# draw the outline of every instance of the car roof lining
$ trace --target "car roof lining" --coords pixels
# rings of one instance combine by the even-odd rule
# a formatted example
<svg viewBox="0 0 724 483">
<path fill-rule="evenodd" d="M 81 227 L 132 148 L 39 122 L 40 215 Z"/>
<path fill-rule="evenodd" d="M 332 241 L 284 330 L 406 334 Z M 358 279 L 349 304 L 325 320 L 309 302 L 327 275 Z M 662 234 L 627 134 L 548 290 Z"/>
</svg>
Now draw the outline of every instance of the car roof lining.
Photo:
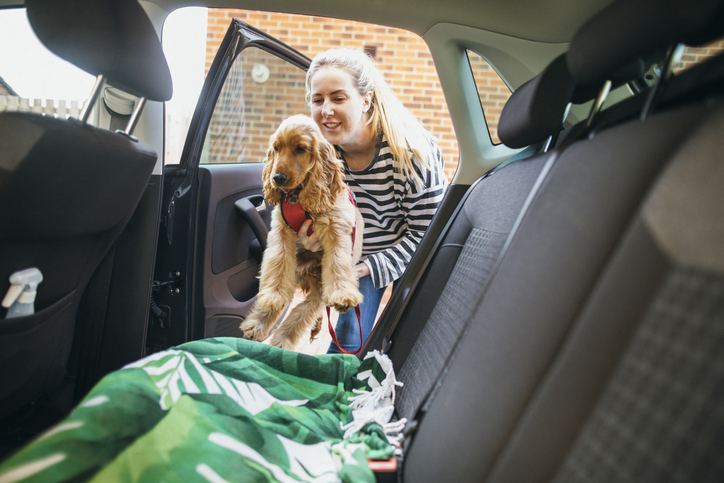
<svg viewBox="0 0 724 483">
<path fill-rule="evenodd" d="M 442 3 L 437 0 L 410 0 L 403 2 L 395 0 L 376 0 L 372 9 L 368 2 L 351 1 L 323 2 L 316 0 L 301 0 L 293 2 L 286 0 L 250 0 L 241 2 L 225 0 L 202 0 L 195 2 L 172 0 L 154 0 L 158 5 L 166 9 L 172 9 L 185 4 L 199 4 L 211 7 L 242 8 L 251 10 L 274 11 L 339 18 L 390 26 L 408 30 L 422 36 L 434 25 L 441 22 L 463 25 L 525 39 L 546 42 L 567 42 L 585 21 L 612 1 L 600 0 L 588 2 L 561 2 L 557 0 L 450 0 Z M 474 3 L 478 8 L 469 8 Z"/>
<path fill-rule="evenodd" d="M 437 23 L 451 23 L 485 30 L 523 39 L 553 43 L 568 42 L 579 27 L 594 14 L 609 4 L 612 0 L 599 0 L 583 2 L 562 2 L 558 0 L 448 0 L 444 3 L 437 0 L 375 0 L 373 9 L 368 3 L 355 0 L 332 2 L 316 0 L 247 0 L 243 1 L 225 0 L 155 0 L 150 2 L 169 12 L 185 6 L 200 6 L 281 12 L 331 17 L 365 22 L 405 29 L 422 36 Z M 0 0 L 0 7 L 22 4 L 16 0 Z M 476 8 L 469 8 L 474 3 Z"/>
<path fill-rule="evenodd" d="M 461 184 L 469 184 L 491 168 L 518 152 L 501 144 L 495 146 L 489 138 L 481 138 L 480 133 L 489 132 L 464 49 L 472 50 L 492 64 L 512 91 L 537 74 L 554 58 L 568 48 L 568 42 L 575 32 L 589 17 L 609 4 L 611 0 L 563 3 L 559 1 L 516 0 L 512 2 L 496 0 L 482 0 L 473 16 L 463 14 L 474 0 L 451 0 L 442 3 L 435 0 L 411 0 L 403 3 L 390 0 L 376 0 L 371 10 L 368 3 L 344 1 L 332 4 L 318 0 L 250 0 L 241 2 L 229 0 L 139 0 L 158 29 L 170 11 L 187 6 L 205 6 L 217 8 L 241 8 L 324 16 L 372 23 L 405 29 L 420 35 L 430 48 L 447 102 L 459 147 L 458 167 L 453 182 Z M 18 0 L 0 0 L 0 5 L 18 4 Z"/>
</svg>

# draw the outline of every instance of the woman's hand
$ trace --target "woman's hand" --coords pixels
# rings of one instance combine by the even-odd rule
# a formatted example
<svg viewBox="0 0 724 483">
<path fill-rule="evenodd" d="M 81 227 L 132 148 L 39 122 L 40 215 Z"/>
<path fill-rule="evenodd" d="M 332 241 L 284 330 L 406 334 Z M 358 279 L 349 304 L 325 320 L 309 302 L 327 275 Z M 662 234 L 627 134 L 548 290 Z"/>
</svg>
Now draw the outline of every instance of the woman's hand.
<svg viewBox="0 0 724 483">
<path fill-rule="evenodd" d="M 359 279 L 365 276 L 370 275 L 370 270 L 367 264 L 365 263 L 360 263 L 354 267 L 354 274 L 357 279 Z"/>
<path fill-rule="evenodd" d="M 317 252 L 322 250 L 322 245 L 316 234 L 313 233 L 309 236 L 307 236 L 308 229 L 312 223 L 312 220 L 307 220 L 302 224 L 298 233 L 298 237 L 297 244 L 301 246 L 305 249 L 313 252 Z"/>
</svg>

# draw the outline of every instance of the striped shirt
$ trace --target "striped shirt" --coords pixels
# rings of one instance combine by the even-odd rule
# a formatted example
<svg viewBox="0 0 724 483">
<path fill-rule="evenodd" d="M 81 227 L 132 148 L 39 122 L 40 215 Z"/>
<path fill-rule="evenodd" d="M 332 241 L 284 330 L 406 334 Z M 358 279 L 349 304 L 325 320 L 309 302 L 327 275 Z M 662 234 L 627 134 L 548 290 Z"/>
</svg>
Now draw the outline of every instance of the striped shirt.
<svg viewBox="0 0 724 483">
<path fill-rule="evenodd" d="M 430 170 L 426 169 L 413 156 L 414 168 L 422 183 L 416 186 L 415 182 L 393 169 L 393 156 L 385 137 L 381 136 L 377 143 L 372 161 L 364 170 L 351 171 L 345 161 L 346 180 L 356 197 L 357 205 L 365 221 L 362 259 L 369 267 L 373 284 L 376 289 L 384 287 L 401 277 L 432 219 L 443 197 L 448 181 L 444 173 L 444 163 L 439 147 L 435 144 L 435 157 Z M 338 147 L 340 158 L 344 159 Z"/>
</svg>

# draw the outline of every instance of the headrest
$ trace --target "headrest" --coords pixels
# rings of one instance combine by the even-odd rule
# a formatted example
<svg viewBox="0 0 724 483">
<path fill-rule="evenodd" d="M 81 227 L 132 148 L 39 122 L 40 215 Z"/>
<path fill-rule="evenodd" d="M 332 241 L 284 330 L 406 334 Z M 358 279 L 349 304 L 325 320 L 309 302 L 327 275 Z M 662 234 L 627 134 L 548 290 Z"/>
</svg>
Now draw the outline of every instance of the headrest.
<svg viewBox="0 0 724 483">
<path fill-rule="evenodd" d="M 515 90 L 506 103 L 502 111 L 498 126 L 498 136 L 505 145 L 512 148 L 520 148 L 546 140 L 551 135 L 561 130 L 565 110 L 573 95 L 576 85 L 568 70 L 564 54 L 557 58 L 539 74 Z"/>
<path fill-rule="evenodd" d="M 172 84 L 170 72 L 158 37 L 148 17 L 137 0 L 26 0 L 27 15 L 34 32 L 44 45 L 55 54 L 94 75 L 104 74 L 108 83 L 136 96 L 156 101 L 166 101 L 172 97 Z"/>
<path fill-rule="evenodd" d="M 697 0 L 685 2 L 678 0 L 617 0 L 600 12 L 581 27 L 570 44 L 568 56 L 568 65 L 573 78 L 581 84 L 593 84 L 605 81 L 615 71 L 639 59 L 646 58 L 677 43 L 699 45 L 713 40 L 724 34 L 724 0 Z"/>
<path fill-rule="evenodd" d="M 567 54 L 563 54 L 551 62 L 543 71 L 517 89 L 508 100 L 502 111 L 498 127 L 498 136 L 505 145 L 512 148 L 520 148 L 544 141 L 550 136 L 559 132 L 562 128 L 565 112 L 569 103 L 582 104 L 596 98 L 606 80 L 589 84 L 581 84 L 576 82 L 569 70 L 566 58 Z M 612 82 L 612 89 L 632 79 L 643 76 L 650 63 L 641 59 L 635 59 L 608 76 Z"/>
</svg>

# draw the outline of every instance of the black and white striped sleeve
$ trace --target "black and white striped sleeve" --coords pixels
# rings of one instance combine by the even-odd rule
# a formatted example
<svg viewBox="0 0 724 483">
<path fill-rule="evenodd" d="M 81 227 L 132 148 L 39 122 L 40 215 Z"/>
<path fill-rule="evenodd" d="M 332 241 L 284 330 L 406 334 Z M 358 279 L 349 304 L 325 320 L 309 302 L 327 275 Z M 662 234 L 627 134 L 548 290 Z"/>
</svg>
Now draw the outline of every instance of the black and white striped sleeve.
<svg viewBox="0 0 724 483">
<path fill-rule="evenodd" d="M 370 254 L 365 262 L 369 266 L 374 287 L 379 288 L 384 287 L 401 277 L 409 263 L 443 198 L 448 182 L 444 172 L 444 164 L 439 147 L 435 144 L 435 158 L 429 169 L 424 168 L 416 161 L 415 166 L 416 172 L 422 182 L 416 185 L 413 181 L 407 180 L 404 187 L 405 193 L 402 203 L 404 214 L 404 234 L 397 243 L 380 252 Z"/>
</svg>

